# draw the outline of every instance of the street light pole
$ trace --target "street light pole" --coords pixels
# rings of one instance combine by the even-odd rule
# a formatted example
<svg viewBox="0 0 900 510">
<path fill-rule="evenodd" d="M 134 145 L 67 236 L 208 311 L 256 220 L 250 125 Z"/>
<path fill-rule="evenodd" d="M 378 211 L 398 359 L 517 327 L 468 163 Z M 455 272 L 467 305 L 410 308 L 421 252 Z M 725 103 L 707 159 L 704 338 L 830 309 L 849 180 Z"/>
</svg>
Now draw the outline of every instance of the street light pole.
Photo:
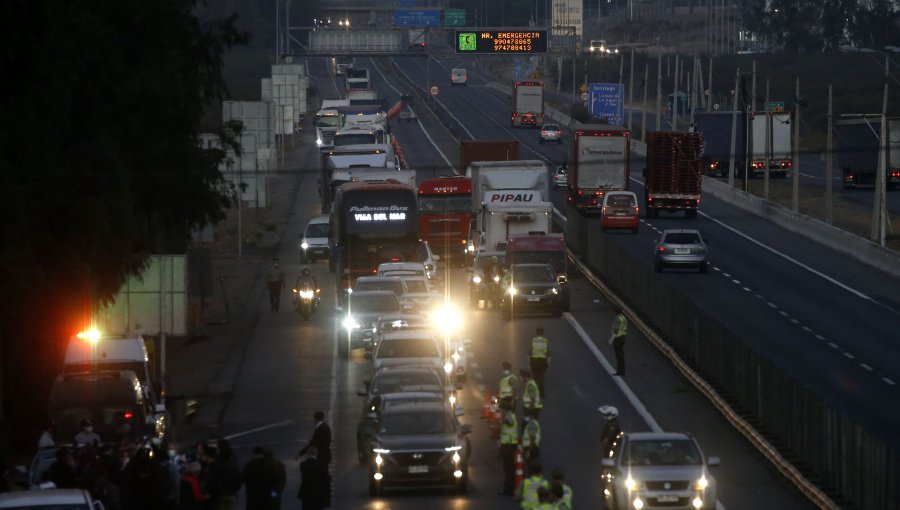
<svg viewBox="0 0 900 510">
<path fill-rule="evenodd" d="M 792 170 L 792 210 L 799 213 L 799 189 L 800 145 L 799 131 L 800 121 L 800 88 L 799 75 L 796 79 L 795 102 L 793 126 L 794 136 L 793 145 L 794 149 L 793 153 Z"/>
</svg>

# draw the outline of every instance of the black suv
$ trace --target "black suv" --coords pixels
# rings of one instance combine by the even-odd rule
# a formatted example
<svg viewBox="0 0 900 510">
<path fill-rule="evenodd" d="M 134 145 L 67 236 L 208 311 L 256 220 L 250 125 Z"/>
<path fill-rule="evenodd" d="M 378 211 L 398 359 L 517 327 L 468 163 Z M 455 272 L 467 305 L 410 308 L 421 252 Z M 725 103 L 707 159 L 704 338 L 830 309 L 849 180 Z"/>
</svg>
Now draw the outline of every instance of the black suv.
<svg viewBox="0 0 900 510">
<path fill-rule="evenodd" d="M 459 425 L 454 406 L 447 401 L 421 400 L 382 408 L 377 429 L 372 439 L 373 448 L 369 465 L 369 494 L 378 497 L 386 486 L 406 484 L 440 485 L 451 484 L 459 494 L 467 492 L 467 467 L 470 451 L 470 442 L 466 436 L 474 429 L 471 424 Z"/>
<path fill-rule="evenodd" d="M 568 295 L 561 286 L 565 283 L 565 276 L 558 276 L 550 264 L 515 264 L 510 267 L 511 277 L 511 284 L 503 289 L 503 300 L 501 307 L 504 318 L 510 319 L 514 314 L 530 312 L 546 312 L 558 317 L 569 308 Z"/>
</svg>

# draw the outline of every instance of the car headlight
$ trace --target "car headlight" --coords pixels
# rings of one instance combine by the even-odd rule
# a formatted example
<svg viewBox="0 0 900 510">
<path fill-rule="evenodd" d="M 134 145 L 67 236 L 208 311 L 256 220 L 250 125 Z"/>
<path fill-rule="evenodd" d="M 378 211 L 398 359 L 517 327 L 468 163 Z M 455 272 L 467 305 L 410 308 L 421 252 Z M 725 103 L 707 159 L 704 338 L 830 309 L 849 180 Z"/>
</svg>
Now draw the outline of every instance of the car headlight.
<svg viewBox="0 0 900 510">
<path fill-rule="evenodd" d="M 482 280 L 482 279 L 479 275 L 475 275 L 474 277 L 473 275 L 472 282 L 475 284 L 480 284 Z"/>
<path fill-rule="evenodd" d="M 499 276 L 495 275 L 493 278 L 493 280 L 495 283 L 499 283 L 501 278 Z"/>
<path fill-rule="evenodd" d="M 451 356 L 455 363 L 458 363 L 460 356 L 459 352 L 454 352 Z"/>
<path fill-rule="evenodd" d="M 449 361 L 444 364 L 443 368 L 445 372 L 445 373 L 449 374 L 451 373 L 453 369 L 453 364 Z"/>
<path fill-rule="evenodd" d="M 517 294 L 517 290 L 515 287 L 511 286 L 507 289 L 508 294 L 512 296 Z"/>
<path fill-rule="evenodd" d="M 303 241 L 300 246 L 304 250 L 308 249 L 309 246 L 307 242 Z"/>
<path fill-rule="evenodd" d="M 455 446 L 445 447 L 445 451 L 449 452 L 453 451 L 454 452 L 460 451 L 462 448 L 462 446 L 458 445 Z"/>
<path fill-rule="evenodd" d="M 624 484 L 628 491 L 637 491 L 640 487 L 640 482 L 633 479 L 630 475 L 625 479 Z"/>
<path fill-rule="evenodd" d="M 313 298 L 314 294 L 314 291 L 310 290 L 302 290 L 298 292 L 300 297 L 305 299 L 309 299 Z"/>
<path fill-rule="evenodd" d="M 380 454 L 385 454 L 390 453 L 390 450 L 388 449 L 378 448 L 374 448 L 373 451 L 373 453 Z"/>
<path fill-rule="evenodd" d="M 555 295 L 559 294 L 559 290 L 556 288 L 551 288 L 551 293 Z"/>
<path fill-rule="evenodd" d="M 452 459 L 454 463 L 460 463 L 458 462 L 462 459 L 461 458 L 458 452 L 454 452 Z"/>
<path fill-rule="evenodd" d="M 471 245 L 468 245 L 466 249 L 467 249 L 468 252 L 474 252 L 475 250 L 475 246 L 470 244 Z"/>
<path fill-rule="evenodd" d="M 351 316 L 347 316 L 343 322 L 344 327 L 348 330 L 351 330 L 360 328 L 360 324 Z"/>
<path fill-rule="evenodd" d="M 701 476 L 698 480 L 695 481 L 694 485 L 694 489 L 697 490 L 701 490 L 699 491 L 705 490 L 708 486 L 709 483 L 705 476 Z"/>
<path fill-rule="evenodd" d="M 377 454 L 375 458 L 375 461 L 376 465 L 380 466 L 383 462 L 383 459 L 381 455 L 379 454 Z"/>
<path fill-rule="evenodd" d="M 319 138 L 317 138 L 316 141 L 317 146 L 321 146 L 323 145 L 323 141 Z"/>
</svg>

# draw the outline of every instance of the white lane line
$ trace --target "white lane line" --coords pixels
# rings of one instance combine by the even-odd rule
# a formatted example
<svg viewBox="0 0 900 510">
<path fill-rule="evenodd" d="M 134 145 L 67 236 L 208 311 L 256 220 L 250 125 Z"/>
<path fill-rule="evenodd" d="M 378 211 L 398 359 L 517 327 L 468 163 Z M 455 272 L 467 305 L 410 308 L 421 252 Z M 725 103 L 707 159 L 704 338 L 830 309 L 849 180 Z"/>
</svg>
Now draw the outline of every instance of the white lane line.
<svg viewBox="0 0 900 510">
<path fill-rule="evenodd" d="M 767 302 L 768 306 L 774 309 L 776 309 L 778 308 L 776 304 L 772 302 Z"/>
<path fill-rule="evenodd" d="M 294 422 L 292 420 L 285 420 L 283 421 L 267 425 L 244 431 L 225 436 L 225 439 L 231 440 L 235 438 L 263 431 L 288 425 Z"/>
<path fill-rule="evenodd" d="M 724 228 L 754 244 L 808 271 L 858 297 L 877 304 L 882 307 L 889 309 L 877 301 L 865 294 L 844 284 L 817 270 L 769 246 L 709 215 L 699 210 L 699 214 L 712 221 Z"/>
<path fill-rule="evenodd" d="M 762 295 L 758 294 L 755 294 L 755 297 L 759 299 L 764 299 Z"/>
<path fill-rule="evenodd" d="M 783 316 L 784 317 L 788 317 L 789 315 L 788 313 L 783 310 L 779 310 L 779 314 Z"/>
<path fill-rule="evenodd" d="M 743 290 L 747 292 L 752 292 L 752 290 L 751 289 L 747 287 L 743 287 Z"/>
<path fill-rule="evenodd" d="M 828 345 L 834 349 L 839 349 L 839 346 L 836 344 L 832 342 L 829 342 Z"/>
<path fill-rule="evenodd" d="M 732 279 L 732 282 L 738 285 L 742 284 L 741 283 L 740 281 L 736 279 Z"/>
<path fill-rule="evenodd" d="M 446 112 L 459 124 L 466 133 L 470 139 L 476 139 L 473 135 L 459 119 L 436 97 L 434 97 L 433 100 L 443 107 Z M 397 67 L 400 71 L 413 85 L 413 86 L 417 86 L 414 81 L 402 68 L 398 63 Z M 392 58 L 390 60 L 396 64 L 396 61 Z"/>
<path fill-rule="evenodd" d="M 816 338 L 819 340 L 823 341 L 827 339 L 822 335 L 820 334 L 816 334 L 815 337 Z"/>
<path fill-rule="evenodd" d="M 723 272 L 722 275 L 727 278 L 730 278 L 731 276 L 732 275 L 726 272 Z"/>
<path fill-rule="evenodd" d="M 860 363 L 860 366 L 867 371 L 873 371 L 874 369 L 870 366 L 864 363 Z"/>
<path fill-rule="evenodd" d="M 416 121 L 416 123 L 426 138 L 431 144 L 447 165 L 451 169 L 456 173 L 458 173 L 446 155 L 443 153 L 424 127 L 421 122 Z M 400 91 L 389 82 L 384 74 L 371 58 L 369 59 L 373 67 L 379 74 L 384 82 L 399 95 L 403 95 Z"/>
<path fill-rule="evenodd" d="M 812 329 L 808 326 L 802 326 L 802 328 L 805 332 L 810 333 L 812 332 Z"/>
<path fill-rule="evenodd" d="M 896 384 L 894 381 L 889 378 L 885 377 L 883 377 L 882 380 L 886 383 L 892 386 Z"/>
<path fill-rule="evenodd" d="M 655 432 L 662 432 L 663 430 L 636 395 L 632 391 L 620 376 L 612 376 L 614 369 L 602 353 L 582 327 L 570 313 L 566 312 L 563 316 L 575 330 L 586 346 L 592 353 L 604 369 L 612 378 L 615 383 L 651 429 Z"/>
<path fill-rule="evenodd" d="M 790 322 L 791 322 L 796 325 L 799 325 L 800 321 L 795 318 L 791 317 L 793 318 L 790 318 Z"/>
<path fill-rule="evenodd" d="M 848 352 L 845 351 L 844 350 L 843 355 L 849 359 L 855 359 L 855 356 L 854 356 Z"/>
</svg>

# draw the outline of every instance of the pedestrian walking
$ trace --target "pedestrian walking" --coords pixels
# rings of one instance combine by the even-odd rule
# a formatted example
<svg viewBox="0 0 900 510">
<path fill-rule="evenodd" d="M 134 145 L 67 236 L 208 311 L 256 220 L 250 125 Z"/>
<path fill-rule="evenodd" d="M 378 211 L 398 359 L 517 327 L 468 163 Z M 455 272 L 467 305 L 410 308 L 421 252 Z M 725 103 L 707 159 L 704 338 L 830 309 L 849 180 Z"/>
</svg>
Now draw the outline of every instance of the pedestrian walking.
<svg viewBox="0 0 900 510">
<path fill-rule="evenodd" d="M 498 393 L 499 401 L 499 407 L 505 411 L 515 411 L 515 404 L 516 387 L 518 384 L 518 380 L 516 376 L 511 373 L 512 365 L 508 362 L 504 361 L 502 364 L 503 375 L 499 382 L 499 389 Z"/>
<path fill-rule="evenodd" d="M 535 380 L 531 378 L 531 374 L 529 370 L 525 369 L 520 369 L 520 375 L 524 381 L 522 395 L 522 400 L 524 415 L 529 417 L 538 418 L 543 405 L 539 388 Z"/>
<path fill-rule="evenodd" d="M 318 459 L 318 449 L 314 446 L 308 446 L 306 455 L 306 459 L 300 463 L 301 481 L 298 497 L 301 501 L 303 510 L 323 510 L 330 499 L 330 476 L 327 464 Z"/>
<path fill-rule="evenodd" d="M 614 375 L 621 376 L 625 376 L 625 364 L 624 349 L 627 330 L 627 321 L 621 307 L 615 307 L 615 316 L 612 322 L 609 342 L 613 347 L 615 352 L 617 363 L 617 368 Z"/>
<path fill-rule="evenodd" d="M 540 460 L 541 429 L 540 422 L 527 414 L 524 418 L 525 424 L 521 437 L 521 442 L 527 467 L 534 462 Z"/>
<path fill-rule="evenodd" d="M 255 446 L 252 451 L 252 458 L 244 467 L 242 474 L 242 481 L 246 489 L 246 510 L 280 510 L 282 493 L 286 483 L 286 473 L 284 464 L 276 459 L 268 448 L 261 446 Z"/>
<path fill-rule="evenodd" d="M 500 495 L 513 495 L 514 491 L 515 473 L 515 457 L 519 442 L 519 431 L 515 412 L 506 412 L 502 422 L 501 423 L 499 445 L 499 456 L 501 460 L 503 468 L 503 489 Z"/>
<path fill-rule="evenodd" d="M 542 464 L 538 461 L 534 461 L 529 464 L 530 475 L 522 481 L 515 493 L 514 500 L 520 502 L 522 510 L 536 510 L 539 504 L 538 493 L 538 489 L 542 488 L 546 491 L 549 487 L 549 483 L 542 475 Z"/>
<path fill-rule="evenodd" d="M 271 311 L 277 312 L 280 307 L 280 297 L 285 285 L 285 274 L 279 266 L 279 259 L 275 258 L 273 261 L 272 267 L 268 272 L 267 277 L 267 281 Z"/>
<path fill-rule="evenodd" d="M 555 507 L 558 510 L 572 510 L 572 502 L 573 492 L 570 486 L 565 483 L 564 473 L 562 469 L 556 466 L 552 471 L 551 486 L 551 491 L 556 498 Z"/>
<path fill-rule="evenodd" d="M 39 439 L 38 444 L 38 449 L 51 448 L 55 446 L 55 440 L 54 436 L 55 430 L 55 424 L 52 422 L 47 422 L 44 427 L 42 434 Z"/>
<path fill-rule="evenodd" d="M 320 463 L 324 465 L 326 472 L 330 473 L 332 432 L 330 427 L 325 421 L 325 416 L 323 411 L 315 411 L 313 415 L 315 426 L 311 437 L 306 446 L 300 450 L 299 455 L 307 455 L 314 446 L 317 451 L 317 457 Z M 331 480 L 330 475 L 327 479 L 328 485 L 325 492 L 326 496 L 324 503 L 324 508 L 330 508 L 331 500 Z"/>
<path fill-rule="evenodd" d="M 533 377 L 537 384 L 540 391 L 541 396 L 546 397 L 545 386 L 545 377 L 550 361 L 550 345 L 549 341 L 544 335 L 544 328 L 538 325 L 535 336 L 531 340 L 529 355 L 529 364 Z"/>
<path fill-rule="evenodd" d="M 180 480 L 179 501 L 179 509 L 200 510 L 206 508 L 206 503 L 209 497 L 204 491 L 200 480 L 200 476 L 202 468 L 200 462 L 194 461 L 186 465 L 185 471 L 182 475 Z"/>
</svg>

